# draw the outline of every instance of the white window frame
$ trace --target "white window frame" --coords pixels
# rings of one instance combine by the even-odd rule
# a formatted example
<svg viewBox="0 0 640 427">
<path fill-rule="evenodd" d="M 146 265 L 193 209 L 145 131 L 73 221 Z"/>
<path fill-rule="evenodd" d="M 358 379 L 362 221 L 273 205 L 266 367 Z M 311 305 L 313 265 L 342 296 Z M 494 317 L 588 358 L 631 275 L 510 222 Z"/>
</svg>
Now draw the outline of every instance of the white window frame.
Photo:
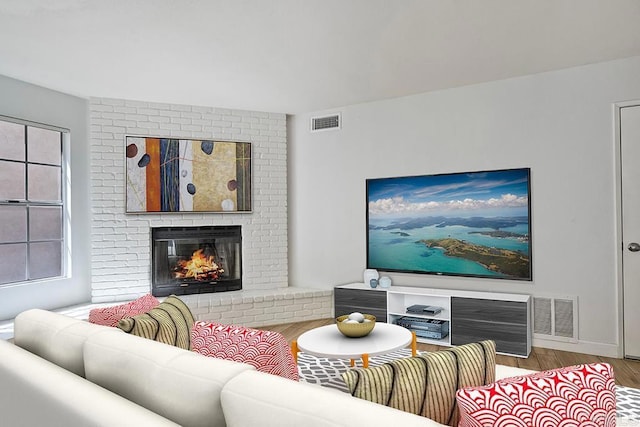
<svg viewBox="0 0 640 427">
<path fill-rule="evenodd" d="M 61 204 L 50 204 L 53 206 L 62 206 L 62 237 L 61 270 L 60 275 L 35 279 L 29 279 L 22 281 L 12 282 L 0 284 L 0 288 L 16 286 L 38 282 L 43 282 L 68 278 L 70 277 L 71 267 L 71 230 L 70 224 L 71 214 L 71 209 L 70 196 L 71 192 L 70 171 L 70 130 L 65 128 L 26 120 L 7 116 L 0 115 L 0 121 L 8 122 L 16 124 L 55 131 L 61 133 Z M 18 202 L 12 201 L 0 200 L 0 204 L 21 205 L 26 207 L 33 206 L 46 206 L 46 203 L 38 203 L 30 202 L 27 200 Z M 30 254 L 28 250 L 27 255 L 27 278 L 29 273 L 29 268 Z M 30 242 L 28 234 L 26 243 Z M 28 164 L 27 159 L 25 159 L 25 164 Z M 25 129 L 25 138 L 27 134 Z M 29 227 L 28 221 L 26 226 Z"/>
</svg>

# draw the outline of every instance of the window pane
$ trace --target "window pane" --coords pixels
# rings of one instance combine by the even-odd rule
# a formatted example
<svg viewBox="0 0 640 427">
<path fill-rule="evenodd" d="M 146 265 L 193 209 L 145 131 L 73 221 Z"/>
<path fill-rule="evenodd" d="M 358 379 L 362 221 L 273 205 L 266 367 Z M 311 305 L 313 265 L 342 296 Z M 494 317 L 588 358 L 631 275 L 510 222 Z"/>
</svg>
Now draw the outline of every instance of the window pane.
<svg viewBox="0 0 640 427">
<path fill-rule="evenodd" d="M 31 125 L 18 124 L 0 119 L 0 287 L 5 284 L 48 278 L 57 278 L 63 275 L 67 248 L 64 239 L 64 221 L 65 215 L 62 184 L 65 180 L 63 161 L 63 132 L 40 128 L 37 124 Z"/>
<path fill-rule="evenodd" d="M 31 162 L 43 163 L 61 166 L 62 149 L 61 151 L 61 133 L 56 131 L 32 127 L 27 127 L 27 133 L 28 161 Z"/>
<path fill-rule="evenodd" d="M 0 200 L 25 200 L 25 165 L 21 163 L 9 162 L 0 160 Z"/>
<path fill-rule="evenodd" d="M 25 126 L 13 123 L 2 121 L 0 121 L 0 158 L 24 161 L 25 159 Z"/>
<path fill-rule="evenodd" d="M 55 166 L 45 166 L 28 164 L 28 199 L 32 201 L 61 201 L 61 176 L 62 168 Z"/>
<path fill-rule="evenodd" d="M 8 244 L 6 245 L 0 245 L 0 270 L 2 273 L 0 276 L 0 284 L 23 281 L 27 279 L 26 274 L 27 246 L 26 244 Z"/>
<path fill-rule="evenodd" d="M 30 244 L 30 252 L 29 263 L 30 279 L 36 279 L 52 277 L 57 277 L 62 275 L 62 242 L 58 241 L 59 242 L 52 242 L 34 243 Z"/>
<path fill-rule="evenodd" d="M 29 237 L 31 241 L 38 240 L 62 239 L 62 207 L 31 207 L 29 211 Z"/>
<path fill-rule="evenodd" d="M 0 243 L 21 242 L 25 242 L 27 238 L 27 209 L 23 206 L 0 206 L 0 227 Z"/>
</svg>

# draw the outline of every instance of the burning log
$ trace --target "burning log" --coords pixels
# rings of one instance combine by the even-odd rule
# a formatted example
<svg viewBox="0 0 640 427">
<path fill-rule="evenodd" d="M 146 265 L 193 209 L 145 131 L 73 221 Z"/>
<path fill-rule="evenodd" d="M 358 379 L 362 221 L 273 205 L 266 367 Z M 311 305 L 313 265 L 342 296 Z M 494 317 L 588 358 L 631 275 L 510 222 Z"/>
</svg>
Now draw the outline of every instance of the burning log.
<svg viewBox="0 0 640 427">
<path fill-rule="evenodd" d="M 198 281 L 205 281 L 218 280 L 225 270 L 215 262 L 214 257 L 205 255 L 203 249 L 199 249 L 193 253 L 192 257 L 188 260 L 179 260 L 174 270 L 174 277 L 178 279 L 190 279 Z"/>
</svg>

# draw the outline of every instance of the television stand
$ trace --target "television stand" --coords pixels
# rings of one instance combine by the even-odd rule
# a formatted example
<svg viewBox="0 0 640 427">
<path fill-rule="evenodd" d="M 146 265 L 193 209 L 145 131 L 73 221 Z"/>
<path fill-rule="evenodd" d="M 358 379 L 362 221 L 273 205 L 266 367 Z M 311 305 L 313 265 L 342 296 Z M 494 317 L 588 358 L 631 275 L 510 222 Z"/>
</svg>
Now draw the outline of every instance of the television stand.
<svg viewBox="0 0 640 427">
<path fill-rule="evenodd" d="M 353 283 L 334 287 L 334 304 L 336 316 L 357 311 L 375 315 L 379 321 L 396 324 L 400 323 L 424 331 L 418 334 L 418 342 L 447 346 L 458 345 L 490 339 L 495 341 L 498 353 L 527 358 L 531 350 L 531 295 L 529 295 L 396 286 L 384 289 L 371 287 L 362 283 Z M 422 305 L 442 308 L 438 313 L 426 313 L 407 312 L 407 308 L 416 305 Z M 444 330 L 448 331 L 444 336 Z"/>
</svg>

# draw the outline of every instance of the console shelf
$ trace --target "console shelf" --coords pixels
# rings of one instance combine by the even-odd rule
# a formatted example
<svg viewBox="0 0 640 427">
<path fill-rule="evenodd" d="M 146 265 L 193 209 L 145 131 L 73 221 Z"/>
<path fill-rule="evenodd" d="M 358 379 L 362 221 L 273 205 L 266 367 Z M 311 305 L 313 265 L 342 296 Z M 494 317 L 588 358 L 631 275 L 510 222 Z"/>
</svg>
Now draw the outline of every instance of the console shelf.
<svg viewBox="0 0 640 427">
<path fill-rule="evenodd" d="M 385 289 L 372 289 L 361 282 L 336 286 L 334 296 L 336 315 L 357 311 L 375 314 L 380 322 L 383 314 L 389 323 L 408 325 L 417 332 L 419 342 L 445 346 L 458 345 L 490 339 L 495 341 L 498 353 L 528 358 L 531 348 L 531 299 L 529 295 L 424 288 L 395 286 Z M 407 312 L 407 308 L 415 305 L 435 306 L 443 309 L 437 314 Z M 386 310 L 381 306 L 386 299 Z M 443 335 L 441 339 L 430 337 Z"/>
</svg>

